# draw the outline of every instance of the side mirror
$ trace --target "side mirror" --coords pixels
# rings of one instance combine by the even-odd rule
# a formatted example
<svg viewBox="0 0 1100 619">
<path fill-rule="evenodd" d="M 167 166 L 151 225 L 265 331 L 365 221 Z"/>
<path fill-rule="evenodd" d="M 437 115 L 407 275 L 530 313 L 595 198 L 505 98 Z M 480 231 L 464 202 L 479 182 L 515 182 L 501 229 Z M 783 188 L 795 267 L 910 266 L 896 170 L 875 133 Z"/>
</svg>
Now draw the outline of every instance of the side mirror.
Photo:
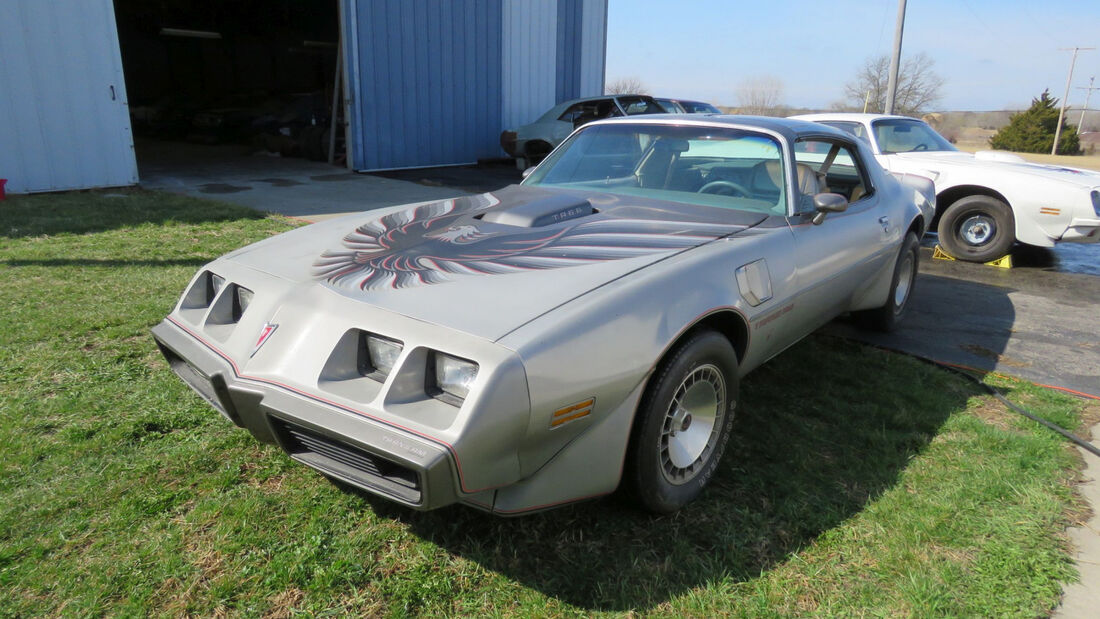
<svg viewBox="0 0 1100 619">
<path fill-rule="evenodd" d="M 529 167 L 528 167 L 522 171 L 522 178 L 526 179 L 535 169 L 535 166 L 531 166 Z"/>
<path fill-rule="evenodd" d="M 815 211 L 812 221 L 813 225 L 818 225 L 823 222 L 827 213 L 834 213 L 843 212 L 848 208 L 849 204 L 846 198 L 842 195 L 834 193 L 820 193 L 813 196 L 813 200 Z"/>
</svg>

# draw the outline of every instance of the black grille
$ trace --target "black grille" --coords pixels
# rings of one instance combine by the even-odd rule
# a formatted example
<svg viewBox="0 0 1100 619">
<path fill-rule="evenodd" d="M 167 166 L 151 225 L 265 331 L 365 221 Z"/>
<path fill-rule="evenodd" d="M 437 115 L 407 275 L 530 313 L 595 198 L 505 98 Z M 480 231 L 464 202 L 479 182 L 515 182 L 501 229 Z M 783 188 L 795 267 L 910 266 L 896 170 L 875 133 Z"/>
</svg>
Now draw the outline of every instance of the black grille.
<svg viewBox="0 0 1100 619">
<path fill-rule="evenodd" d="M 408 503 L 419 504 L 421 499 L 420 479 L 415 471 L 354 446 L 280 419 L 274 421 L 288 453 L 298 461 L 357 486 L 383 493 Z"/>
</svg>

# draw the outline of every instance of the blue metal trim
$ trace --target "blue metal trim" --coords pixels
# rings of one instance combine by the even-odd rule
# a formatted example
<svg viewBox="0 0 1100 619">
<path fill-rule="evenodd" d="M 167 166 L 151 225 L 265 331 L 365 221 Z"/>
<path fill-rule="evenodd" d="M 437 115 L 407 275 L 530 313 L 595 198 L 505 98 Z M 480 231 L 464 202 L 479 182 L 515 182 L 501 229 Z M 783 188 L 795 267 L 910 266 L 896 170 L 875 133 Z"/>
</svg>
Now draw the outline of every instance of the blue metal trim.
<svg viewBox="0 0 1100 619">
<path fill-rule="evenodd" d="M 497 155 L 501 120 L 502 57 L 502 0 L 453 0 L 445 3 L 431 0 L 351 0 L 359 10 L 348 12 L 358 23 L 348 24 L 349 36 L 355 36 L 358 43 L 360 77 L 353 101 L 357 121 L 353 143 L 355 168 L 363 170 L 457 164 Z"/>
<path fill-rule="evenodd" d="M 582 25 L 583 27 L 583 0 L 558 0 L 557 25 L 557 40 L 556 99 L 559 102 L 580 97 Z"/>
</svg>

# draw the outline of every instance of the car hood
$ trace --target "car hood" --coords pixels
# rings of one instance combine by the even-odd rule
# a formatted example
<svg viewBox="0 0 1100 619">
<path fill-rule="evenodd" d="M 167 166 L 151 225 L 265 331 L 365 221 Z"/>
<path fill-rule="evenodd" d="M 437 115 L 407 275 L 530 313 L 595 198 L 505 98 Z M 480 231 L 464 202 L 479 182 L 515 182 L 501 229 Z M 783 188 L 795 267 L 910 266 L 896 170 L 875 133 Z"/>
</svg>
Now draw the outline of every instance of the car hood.
<svg viewBox="0 0 1100 619">
<path fill-rule="evenodd" d="M 888 156 L 908 162 L 926 165 L 931 169 L 940 170 L 946 166 L 961 167 L 974 167 L 1006 171 L 1016 174 L 1027 174 L 1071 183 L 1087 187 L 1100 186 L 1100 172 L 1069 167 L 1028 162 L 1015 156 L 1009 156 L 1001 151 L 980 151 L 975 154 L 953 151 L 895 153 Z"/>
<path fill-rule="evenodd" d="M 766 219 L 762 214 L 594 192 L 513 186 L 494 192 L 357 214 L 308 226 L 236 251 L 225 259 L 295 282 L 300 295 L 324 289 L 422 321 L 445 326 L 494 341 L 527 322 L 587 292 L 675 254 L 742 231 Z"/>
</svg>

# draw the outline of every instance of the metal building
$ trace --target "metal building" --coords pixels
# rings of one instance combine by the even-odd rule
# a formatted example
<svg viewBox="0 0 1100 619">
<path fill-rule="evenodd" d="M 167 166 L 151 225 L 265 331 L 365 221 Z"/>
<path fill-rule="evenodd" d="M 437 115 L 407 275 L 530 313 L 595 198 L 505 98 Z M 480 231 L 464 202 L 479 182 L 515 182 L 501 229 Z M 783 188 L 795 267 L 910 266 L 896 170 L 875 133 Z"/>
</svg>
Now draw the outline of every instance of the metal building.
<svg viewBox="0 0 1100 619">
<path fill-rule="evenodd" d="M 503 155 L 498 142 L 501 130 L 529 122 L 559 101 L 603 92 L 608 0 L 333 0 L 338 23 L 346 125 L 347 167 L 360 171 L 459 164 Z M 128 185 L 139 181 L 126 84 L 131 66 L 124 73 L 116 11 L 152 10 L 130 0 L 6 0 L 0 3 L 0 178 L 8 178 L 7 191 L 14 193 Z M 190 9 L 201 22 L 202 3 L 172 2 L 175 17 Z M 255 4 L 254 11 L 273 12 L 272 2 L 244 0 Z"/>
</svg>

